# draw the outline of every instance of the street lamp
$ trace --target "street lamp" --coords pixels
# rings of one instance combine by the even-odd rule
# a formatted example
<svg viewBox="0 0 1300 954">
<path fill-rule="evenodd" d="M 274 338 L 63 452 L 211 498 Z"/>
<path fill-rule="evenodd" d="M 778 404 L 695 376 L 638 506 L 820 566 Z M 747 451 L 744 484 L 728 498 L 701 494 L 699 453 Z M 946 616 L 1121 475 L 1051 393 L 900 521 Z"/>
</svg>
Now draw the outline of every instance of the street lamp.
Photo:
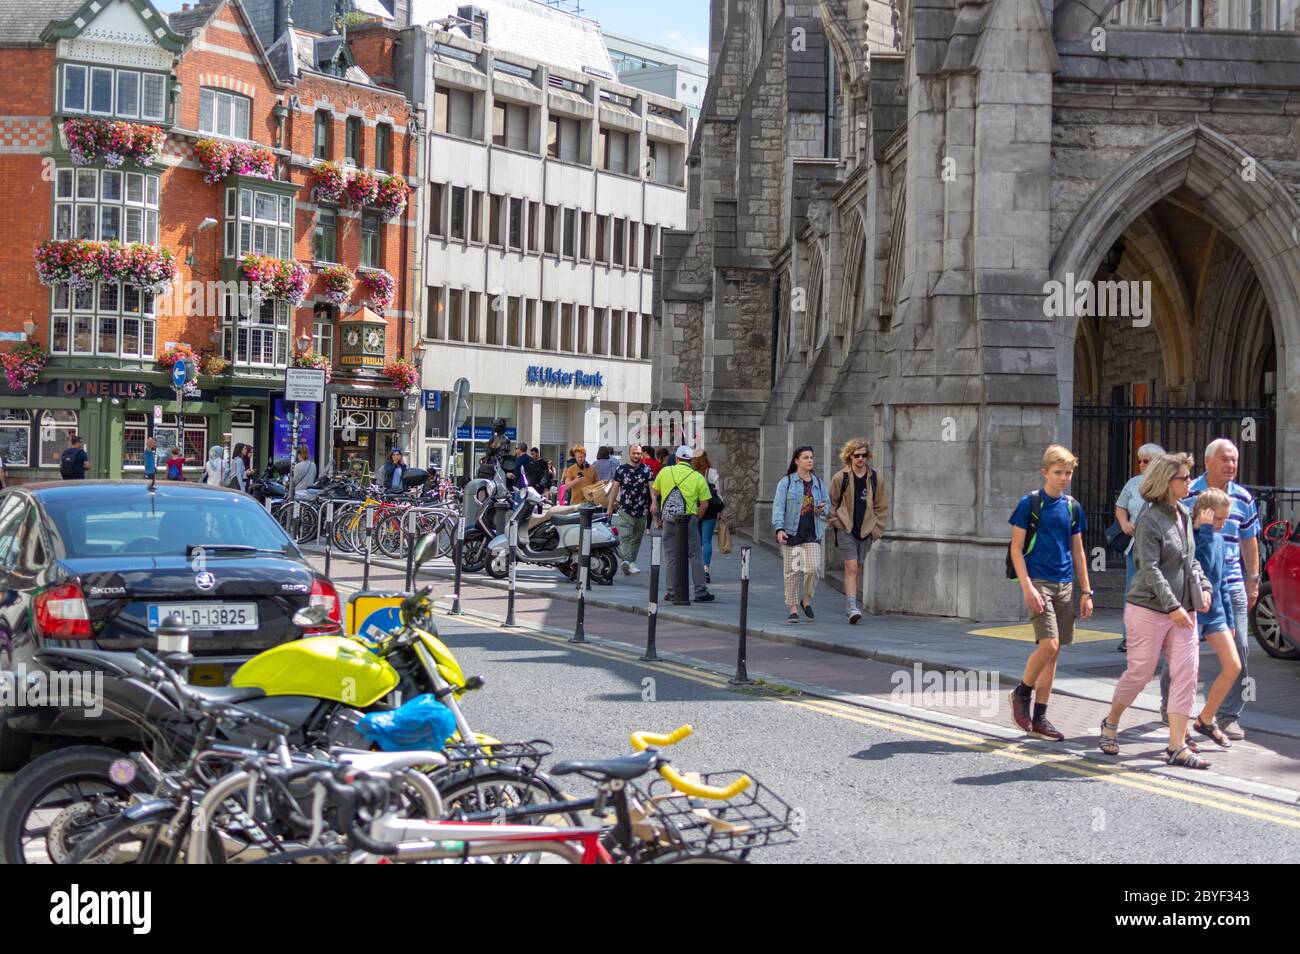
<svg viewBox="0 0 1300 954">
<path fill-rule="evenodd" d="M 197 227 L 190 244 L 190 251 L 186 259 L 186 264 L 192 267 L 195 263 L 194 248 L 199 234 L 219 224 L 216 219 L 211 217 L 205 217 Z"/>
</svg>

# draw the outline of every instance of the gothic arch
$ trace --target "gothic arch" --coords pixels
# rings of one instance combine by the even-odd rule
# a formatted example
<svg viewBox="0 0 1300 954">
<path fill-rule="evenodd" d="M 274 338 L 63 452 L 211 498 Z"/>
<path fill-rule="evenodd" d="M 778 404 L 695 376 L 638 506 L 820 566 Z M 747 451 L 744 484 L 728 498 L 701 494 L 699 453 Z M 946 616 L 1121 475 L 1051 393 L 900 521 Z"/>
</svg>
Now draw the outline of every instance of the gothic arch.
<svg viewBox="0 0 1300 954">
<path fill-rule="evenodd" d="M 842 211 L 843 218 L 847 220 L 847 228 L 844 233 L 843 250 L 844 281 L 840 304 L 840 313 L 834 327 L 834 333 L 847 337 L 854 335 L 859 330 L 867 296 L 866 277 L 867 268 L 866 255 L 865 226 L 860 212 L 856 207 Z"/>
<path fill-rule="evenodd" d="M 1272 317 L 1278 358 L 1277 477 L 1288 485 L 1300 480 L 1300 258 L 1291 228 L 1300 218 L 1300 206 L 1264 164 L 1254 164 L 1255 178 L 1246 182 L 1241 174 L 1247 153 L 1219 132 L 1193 124 L 1152 144 L 1102 182 L 1073 220 L 1053 256 L 1051 278 L 1063 282 L 1066 274 L 1094 276 L 1104 255 L 1132 221 L 1158 201 L 1179 189 L 1197 199 L 1204 215 L 1244 252 L 1258 279 Z M 1073 407 L 1073 346 L 1078 318 L 1063 316 L 1056 320 L 1056 347 L 1060 402 L 1059 433 L 1069 433 Z"/>
</svg>

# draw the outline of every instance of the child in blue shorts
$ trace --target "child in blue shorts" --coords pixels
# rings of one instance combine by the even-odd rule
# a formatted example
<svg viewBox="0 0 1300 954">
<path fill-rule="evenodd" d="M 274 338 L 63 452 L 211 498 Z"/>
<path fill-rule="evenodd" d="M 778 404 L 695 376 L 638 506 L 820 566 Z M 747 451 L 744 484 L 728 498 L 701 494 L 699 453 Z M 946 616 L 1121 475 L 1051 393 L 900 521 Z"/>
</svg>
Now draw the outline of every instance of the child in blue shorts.
<svg viewBox="0 0 1300 954">
<path fill-rule="evenodd" d="M 1241 666 L 1231 626 L 1231 600 L 1228 587 L 1225 583 L 1225 556 L 1226 542 L 1220 532 L 1230 516 L 1231 500 L 1223 490 L 1210 488 L 1197 495 L 1192 505 L 1192 516 L 1195 535 L 1196 557 L 1212 587 L 1212 602 L 1208 612 L 1198 614 L 1197 620 L 1201 639 L 1213 646 L 1220 664 L 1220 672 L 1208 691 L 1204 708 L 1190 727 L 1198 733 L 1212 740 L 1222 748 L 1230 748 L 1231 742 L 1216 722 L 1217 710 L 1240 674 Z M 1162 694 L 1162 713 L 1166 710 L 1169 687 L 1169 673 L 1162 660 L 1161 690 Z"/>
</svg>

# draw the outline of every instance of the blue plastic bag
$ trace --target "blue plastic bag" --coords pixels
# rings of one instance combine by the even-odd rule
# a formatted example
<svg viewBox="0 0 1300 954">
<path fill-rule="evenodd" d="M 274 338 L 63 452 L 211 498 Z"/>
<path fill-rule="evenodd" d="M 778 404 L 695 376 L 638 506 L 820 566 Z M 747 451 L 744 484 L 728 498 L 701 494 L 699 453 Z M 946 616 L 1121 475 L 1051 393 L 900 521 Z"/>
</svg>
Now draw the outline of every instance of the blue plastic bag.
<svg viewBox="0 0 1300 954">
<path fill-rule="evenodd" d="M 367 739 L 377 744 L 381 750 L 389 752 L 420 750 L 442 751 L 446 741 L 457 729 L 454 713 L 432 694 L 421 694 L 393 710 L 368 714 L 362 717 L 357 724 L 357 730 Z"/>
</svg>

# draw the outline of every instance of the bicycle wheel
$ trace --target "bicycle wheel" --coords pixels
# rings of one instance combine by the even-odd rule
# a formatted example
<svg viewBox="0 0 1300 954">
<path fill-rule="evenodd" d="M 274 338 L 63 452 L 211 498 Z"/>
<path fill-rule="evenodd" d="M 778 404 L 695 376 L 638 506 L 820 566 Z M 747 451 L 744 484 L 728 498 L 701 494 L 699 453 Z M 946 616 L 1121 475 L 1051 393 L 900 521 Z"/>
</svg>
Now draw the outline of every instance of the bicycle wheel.
<svg viewBox="0 0 1300 954">
<path fill-rule="evenodd" d="M 460 814 L 497 813 L 504 823 L 507 811 L 564 800 L 564 794 L 545 777 L 526 772 L 502 768 L 456 773 L 445 780 L 434 778 L 445 805 L 446 817 L 453 818 Z M 509 819 L 511 823 L 534 824 L 555 827 L 581 827 L 582 821 L 577 813 L 563 812 Z M 474 859 L 475 863 L 518 864 L 537 864 L 542 856 L 536 852 L 495 856 L 481 856 Z"/>
<path fill-rule="evenodd" d="M 439 558 L 451 556 L 454 551 L 455 541 L 458 524 L 458 519 L 449 513 L 444 515 L 432 530 L 436 535 L 435 539 L 436 545 L 435 556 Z"/>
<path fill-rule="evenodd" d="M 638 863 L 661 864 L 749 864 L 749 862 L 737 856 L 718 852 L 708 852 L 696 853 L 680 851 L 657 856 Z"/>
<path fill-rule="evenodd" d="M 403 514 L 397 513 L 389 513 L 379 518 L 375 527 L 375 545 L 382 554 L 392 559 L 401 559 L 404 554 Z"/>
<path fill-rule="evenodd" d="M 344 552 L 356 552 L 352 540 L 352 527 L 359 519 L 360 505 L 355 505 L 337 507 L 335 511 L 335 519 L 332 531 L 334 547 Z"/>
<path fill-rule="evenodd" d="M 300 513 L 297 540 L 300 544 L 315 543 L 319 535 L 320 525 L 319 513 L 316 507 L 310 504 L 303 504 Z"/>
<path fill-rule="evenodd" d="M 176 850 L 168 837 L 168 827 L 172 819 L 170 814 L 166 817 L 158 817 L 137 821 L 121 817 L 104 826 L 80 845 L 70 861 L 75 864 L 151 864 L 184 863 L 185 858 L 184 847 Z M 213 829 L 209 834 L 209 863 L 224 864 L 226 859 L 219 833 Z"/>
</svg>

